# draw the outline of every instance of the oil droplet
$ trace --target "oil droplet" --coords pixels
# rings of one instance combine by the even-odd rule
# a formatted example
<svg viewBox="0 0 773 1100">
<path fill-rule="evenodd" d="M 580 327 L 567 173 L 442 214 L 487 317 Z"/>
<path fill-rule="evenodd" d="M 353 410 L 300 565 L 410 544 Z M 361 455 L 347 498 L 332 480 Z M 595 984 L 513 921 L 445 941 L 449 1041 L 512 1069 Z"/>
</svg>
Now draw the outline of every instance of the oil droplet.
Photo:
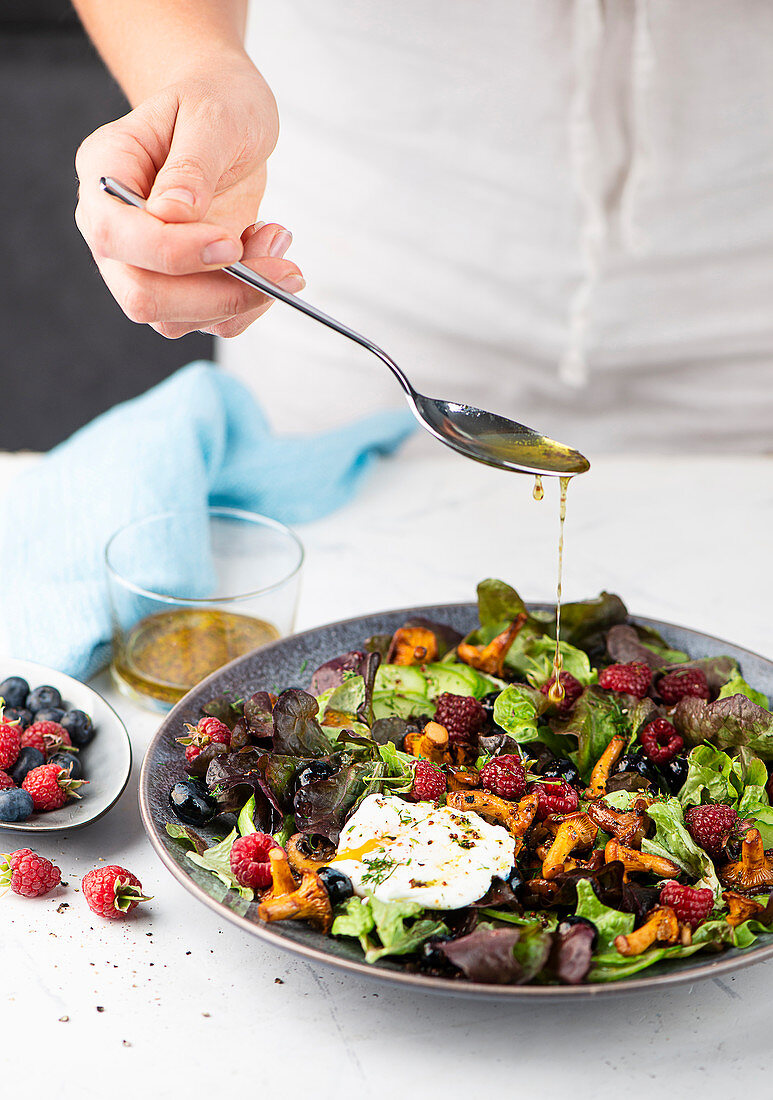
<svg viewBox="0 0 773 1100">
<path fill-rule="evenodd" d="M 544 489 L 541 475 L 535 475 L 535 480 L 533 492 L 533 499 L 540 502 L 544 496 Z"/>
</svg>

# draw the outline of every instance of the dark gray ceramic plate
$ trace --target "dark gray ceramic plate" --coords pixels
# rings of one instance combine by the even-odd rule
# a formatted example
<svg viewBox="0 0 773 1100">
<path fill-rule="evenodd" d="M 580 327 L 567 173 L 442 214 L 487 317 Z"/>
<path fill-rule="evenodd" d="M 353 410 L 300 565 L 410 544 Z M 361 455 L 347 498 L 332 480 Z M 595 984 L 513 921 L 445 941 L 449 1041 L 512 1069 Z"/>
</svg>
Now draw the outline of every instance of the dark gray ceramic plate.
<svg viewBox="0 0 773 1100">
<path fill-rule="evenodd" d="M 198 685 L 169 713 L 147 750 L 141 770 L 139 794 L 142 819 L 151 842 L 167 868 L 194 896 L 248 932 L 317 963 L 331 964 L 359 975 L 380 978 L 423 989 L 469 996 L 526 999 L 595 997 L 715 977 L 743 966 L 773 957 L 771 937 L 743 951 L 734 949 L 719 956 L 694 957 L 664 966 L 653 966 L 641 977 L 615 983 L 568 986 L 494 986 L 433 978 L 408 972 L 400 963 L 385 960 L 369 967 L 353 941 L 322 936 L 297 921 L 267 925 L 258 921 L 255 902 L 248 904 L 187 860 L 183 848 L 166 834 L 165 824 L 175 821 L 166 798 L 171 784 L 185 775 L 182 752 L 175 742 L 185 722 L 197 722 L 202 704 L 217 694 L 232 692 L 236 698 L 260 690 L 279 690 L 291 686 L 307 687 L 312 671 L 332 656 L 359 647 L 374 633 L 391 633 L 408 618 L 418 614 L 467 632 L 477 621 L 476 605 L 464 604 L 405 609 L 330 624 L 271 644 L 229 664 Z M 638 618 L 634 621 L 658 629 L 670 645 L 694 656 L 733 655 L 749 682 L 773 697 L 773 663 L 753 653 L 710 636 L 669 624 Z"/>
</svg>

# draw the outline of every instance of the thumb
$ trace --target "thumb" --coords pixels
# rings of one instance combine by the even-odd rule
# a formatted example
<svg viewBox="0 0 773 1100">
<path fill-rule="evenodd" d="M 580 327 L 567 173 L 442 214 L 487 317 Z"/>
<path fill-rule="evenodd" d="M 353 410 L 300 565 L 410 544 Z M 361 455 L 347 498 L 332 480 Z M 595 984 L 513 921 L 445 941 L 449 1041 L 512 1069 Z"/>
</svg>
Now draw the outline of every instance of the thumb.
<svg viewBox="0 0 773 1100">
<path fill-rule="evenodd" d="M 147 204 L 149 212 L 167 222 L 183 222 L 200 221 L 204 219 L 214 196 L 219 180 L 232 162 L 232 150 L 225 147 L 222 136 L 202 116 L 201 112 L 186 110 L 182 104 L 177 116 L 168 155 L 154 182 Z"/>
</svg>

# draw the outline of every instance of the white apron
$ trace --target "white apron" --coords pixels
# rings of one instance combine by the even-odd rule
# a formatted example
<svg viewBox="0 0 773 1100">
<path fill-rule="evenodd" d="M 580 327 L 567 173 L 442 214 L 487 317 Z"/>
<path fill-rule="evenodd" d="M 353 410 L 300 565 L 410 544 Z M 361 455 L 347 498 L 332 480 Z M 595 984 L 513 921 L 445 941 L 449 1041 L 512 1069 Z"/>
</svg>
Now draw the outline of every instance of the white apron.
<svg viewBox="0 0 773 1100">
<path fill-rule="evenodd" d="M 478 404 L 514 417 L 587 451 L 773 450 L 773 4 L 765 0 L 345 0 L 252 0 L 248 45 L 278 99 L 282 127 L 261 216 L 287 225 L 296 237 L 290 254 L 305 271 L 308 299 L 383 345 L 423 392 Z M 220 342 L 220 362 L 251 382 L 279 430 L 327 427 L 402 401 L 394 379 L 368 353 L 279 304 L 239 338 Z"/>
</svg>

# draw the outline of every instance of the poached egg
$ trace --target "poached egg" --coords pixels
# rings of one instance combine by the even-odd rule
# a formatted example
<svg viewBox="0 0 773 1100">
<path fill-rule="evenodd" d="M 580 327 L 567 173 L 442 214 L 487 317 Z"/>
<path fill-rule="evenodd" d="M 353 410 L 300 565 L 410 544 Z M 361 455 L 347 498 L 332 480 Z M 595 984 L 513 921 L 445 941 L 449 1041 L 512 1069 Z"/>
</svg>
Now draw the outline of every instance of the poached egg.
<svg viewBox="0 0 773 1100">
<path fill-rule="evenodd" d="M 348 875 L 358 896 L 372 894 L 382 901 L 413 901 L 427 908 L 446 910 L 461 908 L 481 898 L 489 888 L 493 877 L 506 878 L 514 865 L 515 841 L 504 827 L 488 823 L 477 814 L 427 802 L 411 803 L 393 795 L 374 794 L 366 797 L 342 830 L 335 857 L 330 864 Z"/>
</svg>

